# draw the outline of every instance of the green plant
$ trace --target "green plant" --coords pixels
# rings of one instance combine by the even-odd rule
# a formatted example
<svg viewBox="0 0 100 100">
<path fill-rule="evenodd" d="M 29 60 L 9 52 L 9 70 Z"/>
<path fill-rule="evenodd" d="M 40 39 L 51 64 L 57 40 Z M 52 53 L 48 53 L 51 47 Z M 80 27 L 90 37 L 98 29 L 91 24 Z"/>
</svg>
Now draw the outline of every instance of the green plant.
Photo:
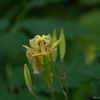
<svg viewBox="0 0 100 100">
<path fill-rule="evenodd" d="M 40 79 L 41 77 L 47 84 L 51 93 L 52 99 L 53 100 L 55 100 L 55 96 L 54 94 L 53 87 L 62 90 L 62 91 L 64 95 L 66 100 L 68 100 L 68 85 L 67 81 L 66 76 L 65 68 L 63 60 L 66 50 L 66 45 L 64 33 L 63 29 L 61 29 L 60 39 L 58 40 L 57 41 L 56 31 L 55 29 L 52 36 L 52 40 L 50 35 L 47 36 L 43 35 L 42 36 L 41 38 L 39 35 L 35 36 L 36 37 L 31 40 L 30 41 L 30 46 L 33 48 L 30 48 L 24 45 L 22 46 L 26 48 L 26 51 L 27 57 L 34 70 L 34 74 L 38 74 L 40 75 Z M 29 88 L 29 90 L 37 100 L 39 100 L 37 96 L 32 91 L 32 84 L 31 79 L 28 68 L 27 67 L 25 63 L 24 70 L 24 75 L 27 87 Z M 64 77 L 60 77 L 58 71 L 56 64 L 57 54 L 57 46 L 60 42 L 59 50 L 60 48 L 60 56 L 63 68 L 64 73 Z M 57 86 L 52 84 L 53 80 L 53 75 L 54 75 L 58 78 L 60 86 L 60 87 Z M 61 81 L 61 79 L 65 80 L 66 86 L 66 93 L 65 90 L 63 88 Z M 55 73 L 53 73 L 51 65 L 51 61 L 52 61 L 56 71 L 56 75 Z M 42 72 L 44 72 L 44 76 L 43 78 Z M 51 56 L 51 60 L 50 59 L 50 54 Z M 51 43 L 51 48 L 50 46 Z"/>
</svg>

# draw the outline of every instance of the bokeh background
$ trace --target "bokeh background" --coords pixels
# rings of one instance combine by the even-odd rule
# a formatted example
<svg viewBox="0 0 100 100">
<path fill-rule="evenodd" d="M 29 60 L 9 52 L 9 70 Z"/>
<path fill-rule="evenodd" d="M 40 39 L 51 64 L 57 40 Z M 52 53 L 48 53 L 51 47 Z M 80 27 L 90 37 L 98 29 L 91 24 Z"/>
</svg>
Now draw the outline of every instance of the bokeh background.
<svg viewBox="0 0 100 100">
<path fill-rule="evenodd" d="M 32 39 L 35 35 L 50 34 L 52 35 L 54 29 L 56 29 L 58 38 L 60 33 L 61 28 L 63 28 L 65 33 L 66 41 L 66 54 L 64 59 L 65 63 L 69 89 L 69 100 L 95 100 L 100 99 L 100 0 L 0 0 L 0 100 L 35 100 L 35 99 L 29 92 L 27 87 L 26 86 L 23 74 L 24 63 L 27 63 L 28 66 L 30 71 L 33 83 L 33 89 L 34 91 L 40 99 L 41 100 L 51 100 L 51 98 L 49 90 L 46 84 L 38 75 L 34 75 L 33 72 L 32 68 L 28 61 L 26 56 L 26 52 L 25 48 L 22 47 L 22 44 L 30 46 L 29 45 L 29 39 Z M 56 100 L 64 100 L 64 97 L 61 91 L 57 89 L 54 89 Z M 59 55 L 56 63 L 59 71 L 59 75 L 63 76 L 62 68 L 60 60 Z M 54 84 L 58 85 L 59 86 L 58 80 L 54 77 L 53 85 Z M 62 82 L 62 83 L 65 88 L 65 85 L 63 81 Z"/>
</svg>

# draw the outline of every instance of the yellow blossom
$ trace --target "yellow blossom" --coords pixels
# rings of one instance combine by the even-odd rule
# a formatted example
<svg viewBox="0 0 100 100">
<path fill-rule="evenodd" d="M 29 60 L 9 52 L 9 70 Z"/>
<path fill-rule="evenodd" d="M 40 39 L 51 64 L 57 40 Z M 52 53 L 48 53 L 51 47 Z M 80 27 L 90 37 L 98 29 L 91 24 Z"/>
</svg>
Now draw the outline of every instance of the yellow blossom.
<svg viewBox="0 0 100 100">
<path fill-rule="evenodd" d="M 29 40 L 30 46 L 31 47 L 29 47 L 25 45 L 21 45 L 27 49 L 26 52 L 27 57 L 34 70 L 34 74 L 35 72 L 36 74 L 41 72 L 42 70 L 43 72 L 43 68 L 41 67 L 41 71 L 38 71 L 36 68 L 35 64 L 34 63 L 34 58 L 33 60 L 34 56 L 36 56 L 38 60 L 41 65 L 42 66 L 43 66 L 43 55 L 46 55 L 50 62 L 50 53 L 54 51 L 55 50 L 57 50 L 57 48 L 56 48 L 59 43 L 61 39 L 60 39 L 57 41 L 50 47 L 51 41 L 51 37 L 49 33 L 46 37 L 46 35 L 42 35 L 42 37 L 39 35 L 35 36 L 34 38 Z"/>
</svg>

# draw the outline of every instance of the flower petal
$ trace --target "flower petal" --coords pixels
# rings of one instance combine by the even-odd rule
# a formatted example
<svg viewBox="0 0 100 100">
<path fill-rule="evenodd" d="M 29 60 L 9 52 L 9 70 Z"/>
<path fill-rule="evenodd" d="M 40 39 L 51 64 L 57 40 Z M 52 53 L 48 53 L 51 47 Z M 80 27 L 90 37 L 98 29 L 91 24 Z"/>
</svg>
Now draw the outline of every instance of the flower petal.
<svg viewBox="0 0 100 100">
<path fill-rule="evenodd" d="M 60 38 L 59 40 L 54 43 L 51 47 L 50 50 L 51 50 L 57 47 L 61 40 Z"/>
<path fill-rule="evenodd" d="M 34 66 L 34 63 L 32 55 L 33 53 L 31 51 L 27 50 L 26 53 L 28 60 L 32 66 L 33 64 Z"/>
<path fill-rule="evenodd" d="M 32 53 L 36 53 L 36 51 L 25 45 L 21 45 L 24 47 L 28 50 L 32 52 Z"/>
</svg>

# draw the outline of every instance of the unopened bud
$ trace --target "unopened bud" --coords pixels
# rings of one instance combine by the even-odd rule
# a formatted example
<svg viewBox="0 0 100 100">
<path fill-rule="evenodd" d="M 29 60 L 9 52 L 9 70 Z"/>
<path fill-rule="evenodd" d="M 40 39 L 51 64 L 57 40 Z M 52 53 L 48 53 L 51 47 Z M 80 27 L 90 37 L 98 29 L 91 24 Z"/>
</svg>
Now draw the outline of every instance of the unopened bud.
<svg viewBox="0 0 100 100">
<path fill-rule="evenodd" d="M 65 37 L 63 29 L 61 29 L 60 38 L 61 40 L 59 46 L 60 57 L 63 58 L 66 52 L 66 44 Z"/>
<path fill-rule="evenodd" d="M 56 29 L 54 29 L 52 37 L 51 44 L 52 46 L 57 40 Z M 55 62 L 57 58 L 57 50 L 53 51 L 51 54 L 51 58 L 53 62 Z"/>
<path fill-rule="evenodd" d="M 32 88 L 32 83 L 30 73 L 28 68 L 26 64 L 24 66 L 24 76 L 26 84 L 29 90 Z"/>
</svg>

